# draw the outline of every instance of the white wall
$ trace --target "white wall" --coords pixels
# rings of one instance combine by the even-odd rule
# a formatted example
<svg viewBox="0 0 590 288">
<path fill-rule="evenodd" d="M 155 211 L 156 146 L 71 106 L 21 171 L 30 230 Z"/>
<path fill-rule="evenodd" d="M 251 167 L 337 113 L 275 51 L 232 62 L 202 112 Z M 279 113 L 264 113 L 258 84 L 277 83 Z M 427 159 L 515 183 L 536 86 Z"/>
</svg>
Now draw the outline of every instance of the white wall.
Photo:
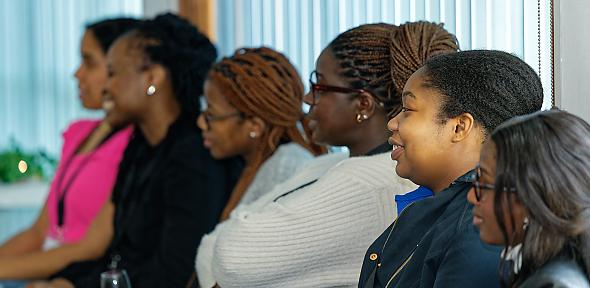
<svg viewBox="0 0 590 288">
<path fill-rule="evenodd" d="M 169 12 L 178 13 L 178 0 L 144 0 L 144 17 L 149 18 L 161 13 L 165 12 Z"/>
<path fill-rule="evenodd" d="M 556 56 L 555 60 L 556 68 L 556 95 L 557 105 L 562 108 L 583 118 L 590 123 L 590 0 L 555 0 L 556 28 L 555 26 Z"/>
</svg>

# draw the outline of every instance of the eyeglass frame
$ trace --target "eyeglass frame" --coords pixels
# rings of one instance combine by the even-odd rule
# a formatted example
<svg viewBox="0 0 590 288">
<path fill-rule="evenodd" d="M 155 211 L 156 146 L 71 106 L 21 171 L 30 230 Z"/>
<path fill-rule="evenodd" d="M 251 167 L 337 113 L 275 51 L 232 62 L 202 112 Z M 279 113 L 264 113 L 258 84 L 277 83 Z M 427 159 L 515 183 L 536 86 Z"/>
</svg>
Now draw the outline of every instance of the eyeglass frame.
<svg viewBox="0 0 590 288">
<path fill-rule="evenodd" d="M 226 114 L 220 115 L 213 115 L 207 110 L 205 110 L 201 112 L 201 114 L 205 121 L 206 127 L 206 131 L 210 130 L 212 122 L 216 122 L 228 119 L 234 117 L 239 116 L 237 117 L 243 118 L 244 117 L 244 113 L 240 111 L 238 111 Z"/>
<path fill-rule="evenodd" d="M 477 202 L 481 202 L 482 196 L 482 189 L 494 190 L 495 192 L 496 188 L 494 184 L 481 183 L 480 181 L 481 175 L 481 169 L 479 165 L 475 168 L 475 178 L 472 182 L 472 186 L 474 189 L 474 194 L 477 201 Z M 507 192 L 514 193 L 516 192 L 516 188 L 512 187 L 510 188 L 506 187 L 502 187 L 502 191 Z"/>
<path fill-rule="evenodd" d="M 356 93 L 360 94 L 363 93 L 367 93 L 373 96 L 373 95 L 370 91 L 363 89 L 359 89 L 344 87 L 335 86 L 329 85 L 318 84 L 312 81 L 313 75 L 319 74 L 315 70 L 310 73 L 309 84 L 310 82 L 310 91 L 312 95 L 312 101 L 311 105 L 315 105 L 319 103 L 319 99 L 320 97 L 318 92 L 325 92 L 348 93 Z"/>
</svg>

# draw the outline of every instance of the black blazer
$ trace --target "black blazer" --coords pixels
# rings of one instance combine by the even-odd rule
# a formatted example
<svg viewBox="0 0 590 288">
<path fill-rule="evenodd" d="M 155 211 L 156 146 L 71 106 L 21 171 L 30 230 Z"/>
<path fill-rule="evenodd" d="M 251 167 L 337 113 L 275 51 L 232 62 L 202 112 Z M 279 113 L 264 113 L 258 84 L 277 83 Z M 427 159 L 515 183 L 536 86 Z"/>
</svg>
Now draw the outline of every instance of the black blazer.
<svg viewBox="0 0 590 288">
<path fill-rule="evenodd" d="M 521 285 L 515 285 L 520 288 L 536 288 L 540 287 L 553 288 L 590 288 L 590 283 L 585 271 L 575 261 L 562 258 L 558 258 L 551 261 L 543 266 L 520 284 Z"/>
<path fill-rule="evenodd" d="M 239 159 L 220 161 L 214 160 L 203 146 L 201 134 L 191 118 L 181 116 L 170 128 L 164 140 L 155 147 L 149 146 L 138 128 L 125 152 L 111 199 L 116 206 L 114 223 L 115 233 L 106 255 L 98 261 L 75 264 L 69 267 L 60 275 L 70 280 L 78 287 L 98 287 L 100 273 L 106 270 L 114 254 L 121 258 L 117 266 L 128 271 L 133 287 L 184 287 L 194 270 L 196 250 L 202 236 L 213 229 L 218 222 L 222 210 L 241 172 L 243 165 Z"/>
<path fill-rule="evenodd" d="M 474 172 L 472 171 L 459 178 L 449 187 L 431 197 L 416 202 L 404 209 L 398 218 L 368 249 L 363 264 L 358 287 L 475 287 L 482 288 L 499 286 L 498 264 L 501 248 L 482 244 L 479 238 L 479 234 L 472 224 L 472 205 L 468 203 L 466 196 L 471 187 Z"/>
</svg>

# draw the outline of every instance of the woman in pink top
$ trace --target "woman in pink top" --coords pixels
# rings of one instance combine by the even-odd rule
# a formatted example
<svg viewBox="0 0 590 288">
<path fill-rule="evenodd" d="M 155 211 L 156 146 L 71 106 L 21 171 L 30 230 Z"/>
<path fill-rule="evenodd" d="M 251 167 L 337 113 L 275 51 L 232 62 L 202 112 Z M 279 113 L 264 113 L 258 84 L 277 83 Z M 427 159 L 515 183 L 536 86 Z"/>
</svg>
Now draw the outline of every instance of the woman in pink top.
<svg viewBox="0 0 590 288">
<path fill-rule="evenodd" d="M 78 242 L 83 237 L 94 218 L 102 206 L 109 198 L 117 173 L 119 163 L 130 136 L 131 127 L 113 133 L 92 151 L 85 153 L 77 153 L 79 148 L 92 132 L 100 129 L 101 121 L 93 120 L 81 120 L 73 123 L 63 134 L 64 142 L 61 159 L 47 199 L 46 208 L 48 213 L 49 225 L 44 250 L 63 243 L 71 243 Z"/>
<path fill-rule="evenodd" d="M 97 215 L 109 198 L 117 173 L 120 160 L 129 140 L 131 128 L 111 127 L 108 123 L 127 123 L 119 119 L 110 119 L 108 117 L 102 120 L 82 120 L 72 123 L 63 134 L 64 141 L 60 162 L 50 188 L 48 198 L 37 220 L 31 227 L 11 238 L 0 247 L 0 279 L 34 279 L 48 276 L 64 267 L 73 261 L 101 256 L 87 252 L 96 247 L 86 245 L 84 250 L 74 244 L 82 240 L 90 226 Z M 122 18 L 98 22 L 88 26 L 81 42 L 81 63 L 75 74 L 78 81 L 79 96 L 84 108 L 96 110 L 103 108 L 102 94 L 108 78 L 106 52 L 111 44 L 121 35 L 135 27 L 139 20 Z M 112 227 L 102 224 L 113 222 L 107 219 L 97 222 L 101 224 L 103 237 L 109 238 L 112 232 Z M 24 283 L 16 284 L 10 282 L 9 287 L 21 287 Z M 94 234 L 89 238 L 97 238 Z M 0 280 L 0 286 L 5 283 Z"/>
</svg>

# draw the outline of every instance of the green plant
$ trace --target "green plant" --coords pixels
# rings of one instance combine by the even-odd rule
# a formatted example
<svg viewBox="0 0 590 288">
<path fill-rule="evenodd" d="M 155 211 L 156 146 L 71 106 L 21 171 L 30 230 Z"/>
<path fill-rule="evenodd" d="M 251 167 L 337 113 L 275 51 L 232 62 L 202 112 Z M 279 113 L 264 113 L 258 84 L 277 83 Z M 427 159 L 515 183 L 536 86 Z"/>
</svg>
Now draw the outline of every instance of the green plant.
<svg viewBox="0 0 590 288">
<path fill-rule="evenodd" d="M 25 152 L 17 143 L 14 139 L 11 139 L 8 149 L 0 152 L 0 182 L 9 183 L 16 182 L 31 178 L 35 178 L 44 180 L 48 180 L 48 179 L 55 169 L 57 162 L 56 160 L 42 151 L 32 152 Z M 25 165 L 20 162 L 24 161 Z"/>
</svg>

